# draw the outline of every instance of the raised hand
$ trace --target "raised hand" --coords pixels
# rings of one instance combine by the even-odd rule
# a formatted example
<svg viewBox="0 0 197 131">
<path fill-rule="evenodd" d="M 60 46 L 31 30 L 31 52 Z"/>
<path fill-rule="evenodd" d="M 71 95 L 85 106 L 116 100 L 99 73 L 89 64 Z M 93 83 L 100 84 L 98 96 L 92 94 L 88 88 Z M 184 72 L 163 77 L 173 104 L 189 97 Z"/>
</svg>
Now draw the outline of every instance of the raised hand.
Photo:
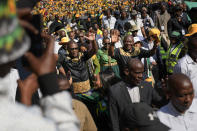
<svg viewBox="0 0 197 131">
<path fill-rule="evenodd" d="M 119 37 L 116 35 L 112 35 L 111 38 L 111 43 L 113 44 L 119 41 Z"/>
<path fill-rule="evenodd" d="M 55 57 L 53 51 L 54 53 L 54 38 L 52 36 L 48 35 L 45 35 L 47 34 L 41 36 L 45 39 L 47 47 L 44 53 L 41 57 L 38 58 L 33 55 L 32 53 L 28 52 L 25 54 L 25 56 L 29 62 L 30 64 L 30 66 L 33 72 L 37 74 L 38 76 L 50 73 L 55 71 L 56 61 L 55 62 Z"/>
<path fill-rule="evenodd" d="M 95 33 L 89 32 L 88 34 L 88 38 L 87 36 L 84 37 L 90 41 L 94 41 L 96 38 Z"/>
</svg>

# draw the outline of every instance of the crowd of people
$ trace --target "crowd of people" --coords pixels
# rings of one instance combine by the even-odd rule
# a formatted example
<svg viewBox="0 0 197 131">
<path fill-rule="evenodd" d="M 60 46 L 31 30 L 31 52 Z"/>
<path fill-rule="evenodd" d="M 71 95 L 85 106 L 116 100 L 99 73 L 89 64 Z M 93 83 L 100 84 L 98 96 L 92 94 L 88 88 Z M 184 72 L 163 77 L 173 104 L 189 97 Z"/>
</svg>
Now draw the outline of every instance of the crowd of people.
<svg viewBox="0 0 197 131">
<path fill-rule="evenodd" d="M 29 0 L 28 4 L 22 2 L 22 7 L 19 0 L 0 0 L 0 106 L 0 112 L 2 124 L 0 130 L 5 131 L 81 131 L 176 131 L 196 131 L 197 127 L 197 100 L 196 102 L 197 91 L 197 7 L 195 2 L 191 2 L 190 6 L 185 2 L 181 0 L 173 0 L 165 2 L 150 3 L 146 2 L 138 3 L 134 3 L 137 1 L 126 1 L 114 0 L 110 1 L 96 0 L 68 0 L 59 1 L 55 0 L 44 0 L 35 4 L 38 0 L 33 2 Z M 18 2 L 17 7 L 15 2 Z"/>
</svg>

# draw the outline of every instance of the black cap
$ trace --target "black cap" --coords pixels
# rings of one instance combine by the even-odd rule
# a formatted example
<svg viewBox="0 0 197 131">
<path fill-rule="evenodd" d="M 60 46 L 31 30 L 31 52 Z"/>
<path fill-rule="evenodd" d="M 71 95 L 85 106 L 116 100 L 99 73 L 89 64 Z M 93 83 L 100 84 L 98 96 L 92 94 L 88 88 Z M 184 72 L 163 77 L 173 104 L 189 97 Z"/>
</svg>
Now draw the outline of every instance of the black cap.
<svg viewBox="0 0 197 131">
<path fill-rule="evenodd" d="M 124 123 L 124 127 L 127 128 L 131 129 L 131 130 L 136 128 L 140 131 L 168 131 L 169 129 L 169 128 L 160 122 L 156 114 L 152 108 L 148 105 L 145 103 L 135 103 L 128 105 L 125 109 L 123 114 L 122 115 L 122 119 Z"/>
</svg>

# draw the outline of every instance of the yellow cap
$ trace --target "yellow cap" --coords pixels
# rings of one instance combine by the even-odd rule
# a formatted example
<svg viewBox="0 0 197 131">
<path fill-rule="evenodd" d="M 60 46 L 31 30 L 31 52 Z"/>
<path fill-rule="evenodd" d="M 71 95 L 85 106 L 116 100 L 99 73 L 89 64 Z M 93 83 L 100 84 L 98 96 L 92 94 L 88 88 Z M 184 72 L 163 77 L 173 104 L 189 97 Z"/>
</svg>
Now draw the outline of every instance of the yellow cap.
<svg viewBox="0 0 197 131">
<path fill-rule="evenodd" d="M 64 37 L 62 38 L 61 39 L 61 43 L 65 43 L 69 42 L 69 38 L 68 37 Z"/>
<path fill-rule="evenodd" d="M 189 33 L 184 36 L 190 36 L 196 33 L 197 33 L 197 24 L 193 24 L 189 26 L 188 31 Z"/>
<path fill-rule="evenodd" d="M 160 37 L 160 33 L 159 29 L 155 28 L 152 28 L 149 32 L 149 36 L 153 35 L 157 35 L 158 39 Z"/>
</svg>

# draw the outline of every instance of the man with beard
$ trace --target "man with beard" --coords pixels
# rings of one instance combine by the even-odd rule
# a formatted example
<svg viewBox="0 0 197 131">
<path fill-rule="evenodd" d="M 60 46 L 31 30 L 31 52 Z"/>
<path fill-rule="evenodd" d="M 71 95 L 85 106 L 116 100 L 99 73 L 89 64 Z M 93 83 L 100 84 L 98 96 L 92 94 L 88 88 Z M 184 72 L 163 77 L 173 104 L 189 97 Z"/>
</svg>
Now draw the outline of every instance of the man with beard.
<svg viewBox="0 0 197 131">
<path fill-rule="evenodd" d="M 154 89 L 150 83 L 145 82 L 142 78 L 143 78 L 144 66 L 140 60 L 134 58 L 128 61 L 128 68 L 124 70 L 126 77 L 123 81 L 116 84 L 112 86 L 109 90 L 109 108 L 111 124 L 111 130 L 114 131 L 120 131 L 122 128 L 123 124 L 120 118 L 123 111 L 128 104 L 144 102 L 150 105 L 155 104 L 153 105 L 161 106 L 161 104 L 164 104 L 163 100 Z"/>
<path fill-rule="evenodd" d="M 195 99 L 193 99 L 194 97 L 194 91 L 193 86 L 191 81 L 186 75 L 182 74 L 174 74 L 170 76 L 168 80 L 169 94 L 170 100 L 169 104 L 161 108 L 157 113 L 159 118 L 161 122 L 169 127 L 173 130 L 180 131 L 195 131 L 197 128 L 196 122 L 197 120 L 197 104 Z"/>
</svg>

